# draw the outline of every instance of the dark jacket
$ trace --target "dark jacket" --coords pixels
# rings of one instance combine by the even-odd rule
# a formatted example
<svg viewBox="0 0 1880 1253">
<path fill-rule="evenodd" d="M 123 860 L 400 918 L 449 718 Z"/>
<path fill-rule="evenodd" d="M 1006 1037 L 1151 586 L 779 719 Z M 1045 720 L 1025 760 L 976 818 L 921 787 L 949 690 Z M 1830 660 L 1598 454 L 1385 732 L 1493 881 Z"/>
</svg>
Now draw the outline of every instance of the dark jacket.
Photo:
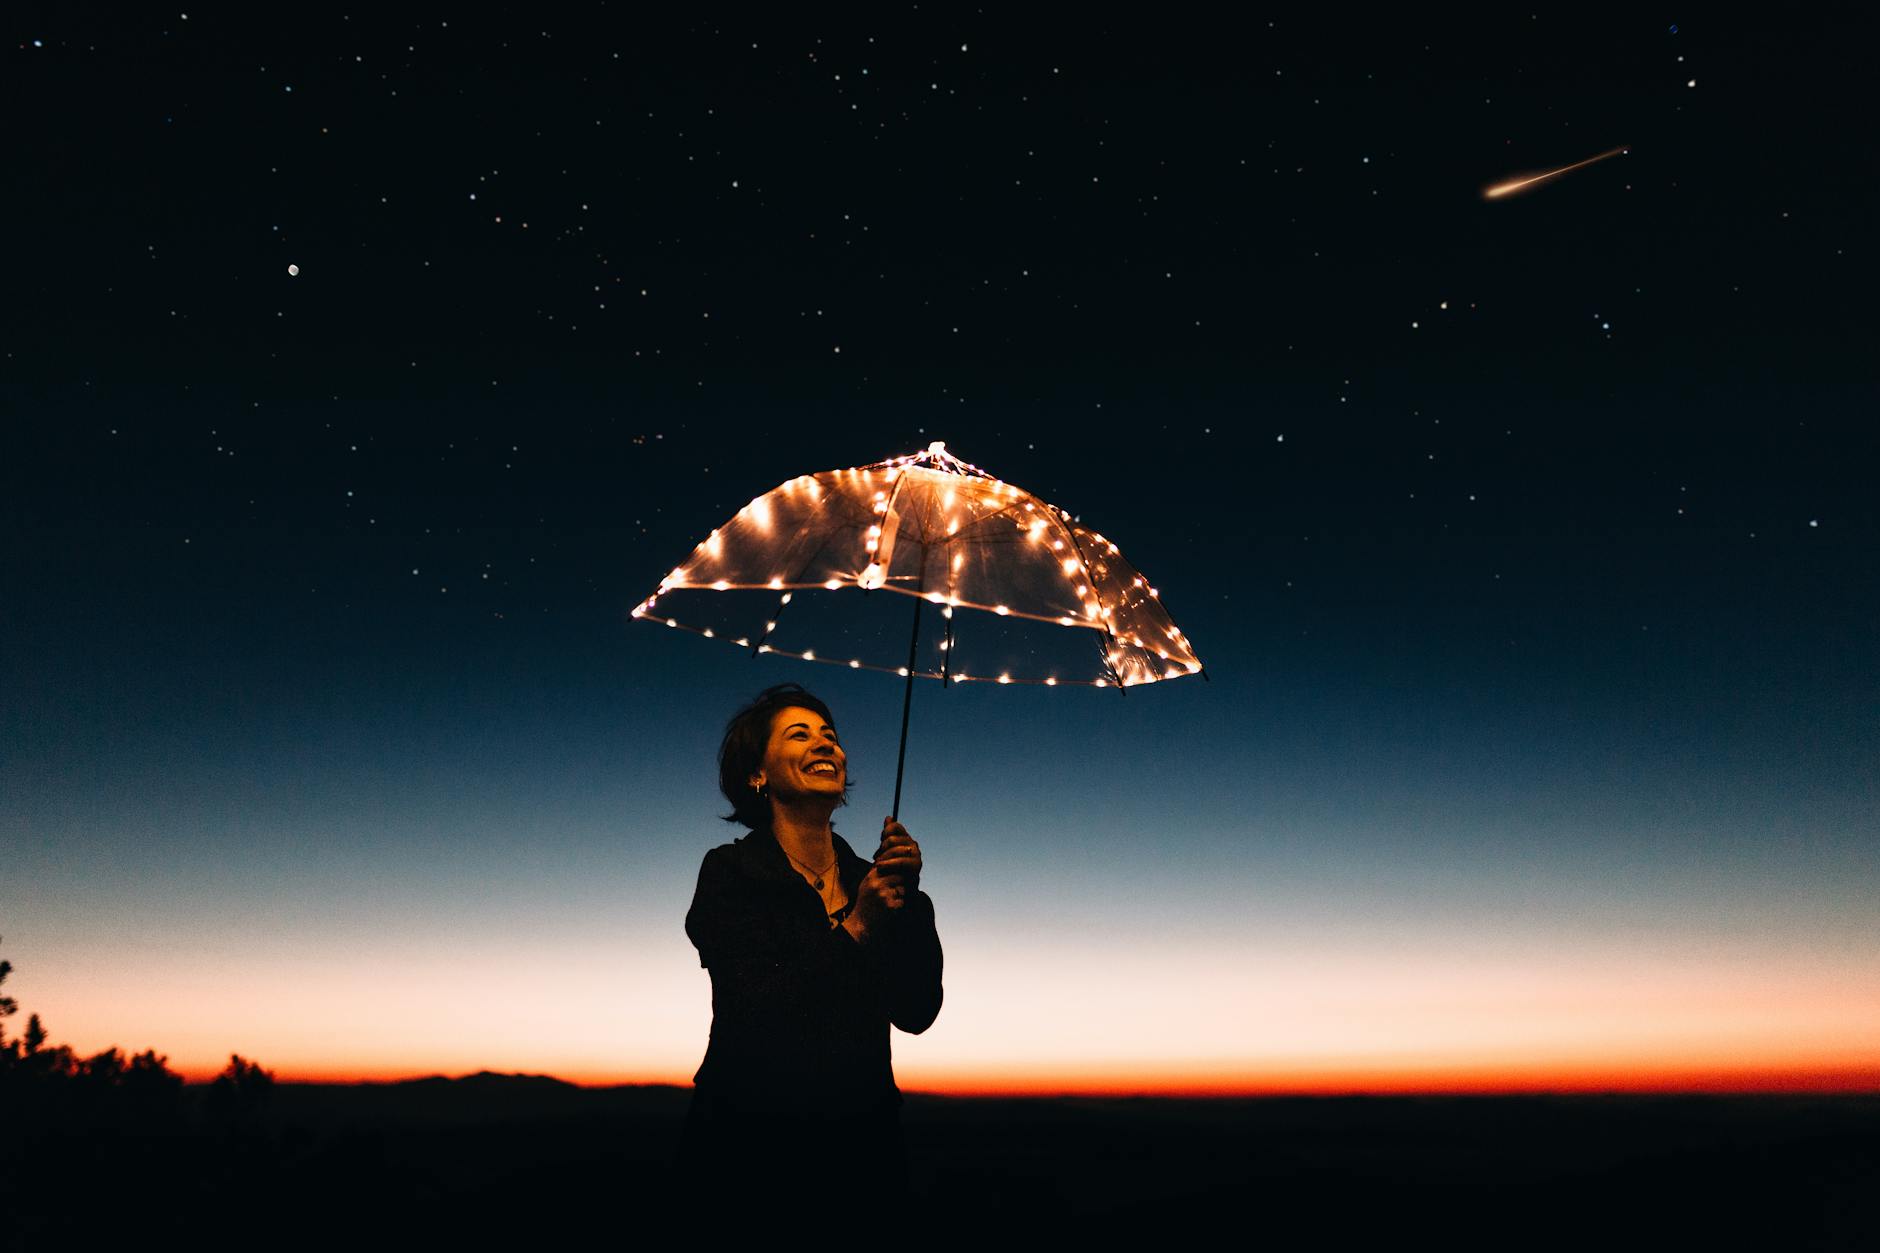
<svg viewBox="0 0 1880 1253">
<path fill-rule="evenodd" d="M 713 982 L 713 1020 L 708 1050 L 693 1082 L 718 1113 L 822 1117 L 867 1114 L 900 1105 L 892 1072 L 888 1025 L 919 1034 L 935 1020 L 942 1002 L 942 955 L 930 897 L 918 891 L 895 917 L 859 945 L 842 926 L 833 926 L 818 892 L 794 869 L 768 826 L 706 853 L 685 928 Z M 852 903 L 871 864 L 836 835 L 838 873 Z"/>
</svg>

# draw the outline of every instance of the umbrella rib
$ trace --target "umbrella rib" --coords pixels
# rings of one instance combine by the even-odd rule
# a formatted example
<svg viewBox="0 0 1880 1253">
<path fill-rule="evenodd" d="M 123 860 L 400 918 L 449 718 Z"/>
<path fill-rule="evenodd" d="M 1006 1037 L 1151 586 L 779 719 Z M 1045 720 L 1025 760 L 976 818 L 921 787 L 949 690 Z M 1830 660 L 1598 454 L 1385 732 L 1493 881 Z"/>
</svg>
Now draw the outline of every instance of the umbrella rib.
<svg viewBox="0 0 1880 1253">
<path fill-rule="evenodd" d="M 1078 558 L 1093 598 L 1097 603 L 1100 611 L 1107 608 L 1096 580 L 1091 575 L 1091 569 L 1087 554 L 1078 538 L 1074 529 L 1067 525 L 1064 528 L 1078 554 Z M 1121 692 L 1124 687 L 1123 679 L 1112 662 L 1108 650 L 1100 650 L 1105 668 Z M 1099 621 L 1103 623 L 1103 632 L 1114 645 L 1117 639 L 1113 628 L 1107 620 L 1108 616 L 1099 613 Z"/>
</svg>

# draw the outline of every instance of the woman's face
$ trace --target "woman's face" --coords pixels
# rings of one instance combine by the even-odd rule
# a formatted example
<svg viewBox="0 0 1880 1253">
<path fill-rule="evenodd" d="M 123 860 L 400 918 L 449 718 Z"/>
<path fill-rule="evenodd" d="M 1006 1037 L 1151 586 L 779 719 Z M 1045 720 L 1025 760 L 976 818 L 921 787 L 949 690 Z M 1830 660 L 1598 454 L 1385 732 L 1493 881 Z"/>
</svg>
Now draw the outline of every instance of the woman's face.
<svg viewBox="0 0 1880 1253">
<path fill-rule="evenodd" d="M 814 711 L 799 707 L 786 707 L 775 714 L 760 773 L 752 778 L 755 784 L 768 787 L 773 798 L 812 797 L 841 798 L 847 786 L 845 753 L 832 726 Z"/>
</svg>

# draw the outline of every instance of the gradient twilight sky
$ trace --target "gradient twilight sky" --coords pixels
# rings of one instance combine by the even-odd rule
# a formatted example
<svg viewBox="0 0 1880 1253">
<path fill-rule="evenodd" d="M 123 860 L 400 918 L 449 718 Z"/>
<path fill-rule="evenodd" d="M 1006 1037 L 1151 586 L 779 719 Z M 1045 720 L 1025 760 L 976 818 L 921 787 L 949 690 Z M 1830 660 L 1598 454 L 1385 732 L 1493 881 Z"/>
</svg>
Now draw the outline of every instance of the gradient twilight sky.
<svg viewBox="0 0 1880 1253">
<path fill-rule="evenodd" d="M 1211 676 L 1132 690 L 917 687 L 902 818 L 922 843 L 947 961 L 945 1010 L 928 1034 L 894 1037 L 901 1086 L 923 1090 L 1273 1091 L 1880 1086 L 1880 653 L 1872 162 L 1846 148 L 1868 81 L 1844 30 L 1593 19 L 1571 8 L 1355 30 L 1276 10 L 1235 31 L 1036 27 L 912 8 L 830 23 L 444 13 L 417 21 L 311 11 L 289 21 L 191 9 L 187 18 L 68 10 L 10 22 L 1 87 L 15 133 L 0 400 L 0 952 L 17 966 L 6 990 L 79 1052 L 153 1047 L 194 1078 L 241 1052 L 293 1080 L 521 1070 L 586 1082 L 687 1081 L 705 1049 L 710 985 L 680 927 L 703 851 L 728 838 L 713 756 L 728 714 L 767 683 L 804 681 L 833 706 L 860 785 L 836 826 L 866 856 L 890 804 L 902 689 L 894 678 L 760 658 L 627 619 L 664 573 L 746 501 L 795 475 L 906 454 L 933 440 L 1097 525 L 1156 584 Z M 1482 189 L 1623 145 L 1629 151 L 1502 200 Z"/>
</svg>

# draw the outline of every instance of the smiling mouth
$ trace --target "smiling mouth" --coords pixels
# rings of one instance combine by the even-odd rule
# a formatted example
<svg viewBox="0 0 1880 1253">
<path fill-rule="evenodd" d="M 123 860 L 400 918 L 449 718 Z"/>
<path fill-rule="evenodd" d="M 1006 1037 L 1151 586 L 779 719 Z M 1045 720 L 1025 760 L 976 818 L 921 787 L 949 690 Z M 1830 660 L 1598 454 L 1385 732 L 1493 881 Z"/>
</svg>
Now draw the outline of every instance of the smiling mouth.
<svg viewBox="0 0 1880 1253">
<path fill-rule="evenodd" d="M 805 768 L 805 773 L 821 776 L 835 777 L 839 772 L 833 763 L 825 762 L 820 762 Z"/>
</svg>

